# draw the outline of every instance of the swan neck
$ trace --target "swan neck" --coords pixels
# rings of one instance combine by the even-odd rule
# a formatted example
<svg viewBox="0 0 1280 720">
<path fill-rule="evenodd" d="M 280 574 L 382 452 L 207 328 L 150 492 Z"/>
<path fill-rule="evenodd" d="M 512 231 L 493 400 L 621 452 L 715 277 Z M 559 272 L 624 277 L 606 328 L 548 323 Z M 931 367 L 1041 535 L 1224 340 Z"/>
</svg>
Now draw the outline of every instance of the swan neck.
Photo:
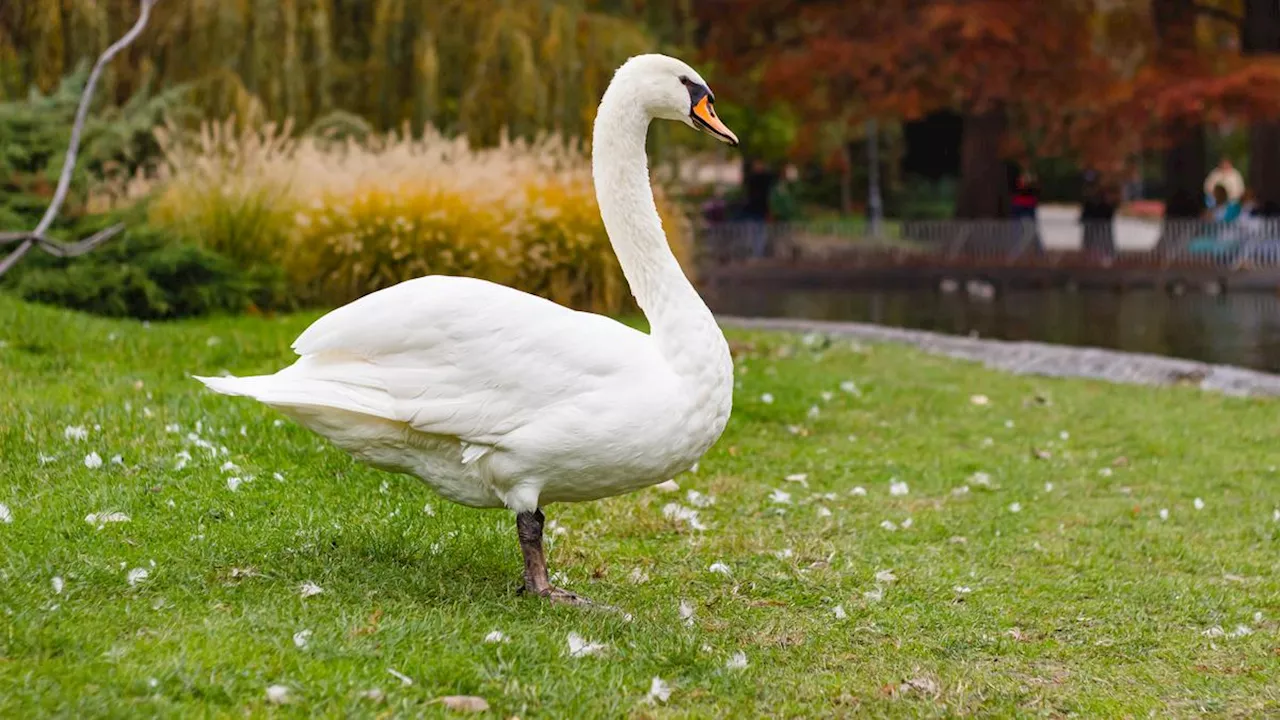
<svg viewBox="0 0 1280 720">
<path fill-rule="evenodd" d="M 641 105 L 625 92 L 625 83 L 615 81 L 605 93 L 594 126 L 592 162 L 596 193 L 604 225 L 632 293 L 649 322 L 654 336 L 665 349 L 689 339 L 671 337 L 696 326 L 702 331 L 709 325 L 719 334 L 712 315 L 685 275 L 671 251 L 657 210 L 648 172 L 645 144 L 650 117 Z"/>
</svg>

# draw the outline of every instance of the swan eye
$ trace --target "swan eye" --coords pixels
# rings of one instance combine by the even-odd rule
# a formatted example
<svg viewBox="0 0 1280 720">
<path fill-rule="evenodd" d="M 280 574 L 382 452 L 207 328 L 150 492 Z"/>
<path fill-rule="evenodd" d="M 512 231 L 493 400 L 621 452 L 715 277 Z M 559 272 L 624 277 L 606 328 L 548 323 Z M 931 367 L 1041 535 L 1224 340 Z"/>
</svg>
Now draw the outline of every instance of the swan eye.
<svg viewBox="0 0 1280 720">
<path fill-rule="evenodd" d="M 681 76 L 680 79 L 687 89 L 692 104 L 697 105 L 703 98 L 707 98 L 711 104 L 715 102 L 714 94 L 704 85 L 690 80 L 685 76 Z"/>
</svg>

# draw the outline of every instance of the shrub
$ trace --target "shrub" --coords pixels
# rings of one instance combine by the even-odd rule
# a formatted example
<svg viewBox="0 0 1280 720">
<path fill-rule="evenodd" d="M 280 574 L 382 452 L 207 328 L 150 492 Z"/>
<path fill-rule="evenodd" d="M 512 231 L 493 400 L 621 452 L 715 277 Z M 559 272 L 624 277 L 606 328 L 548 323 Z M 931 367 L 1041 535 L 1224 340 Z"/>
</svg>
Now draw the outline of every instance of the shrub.
<svg viewBox="0 0 1280 720">
<path fill-rule="evenodd" d="M 227 258 L 205 248 L 179 242 L 161 232 L 134 221 L 123 234 L 94 251 L 78 258 L 60 259 L 35 252 L 3 279 L 15 295 L 30 301 L 51 304 L 103 315 L 153 319 L 189 317 L 218 312 L 241 312 L 252 307 L 271 308 L 284 306 L 283 277 L 278 271 L 243 270 Z M 104 226 L 115 217 L 101 217 L 82 223 L 76 230 L 80 237 Z"/>
<path fill-rule="evenodd" d="M 455 274 L 485 278 L 541 295 L 574 308 L 613 313 L 629 308 L 630 296 L 598 213 L 587 157 L 555 139 L 478 150 L 430 131 L 418 140 L 403 134 L 344 141 L 315 137 L 288 139 L 288 127 L 239 132 L 231 122 L 205 126 L 194 139 L 167 131 L 158 134 L 164 157 L 158 192 L 151 205 L 150 221 L 243 264 L 280 267 L 292 296 L 304 304 L 341 304 L 383 287 L 426 274 Z M 682 262 L 690 257 L 687 223 L 660 194 L 659 204 L 673 249 Z"/>
</svg>

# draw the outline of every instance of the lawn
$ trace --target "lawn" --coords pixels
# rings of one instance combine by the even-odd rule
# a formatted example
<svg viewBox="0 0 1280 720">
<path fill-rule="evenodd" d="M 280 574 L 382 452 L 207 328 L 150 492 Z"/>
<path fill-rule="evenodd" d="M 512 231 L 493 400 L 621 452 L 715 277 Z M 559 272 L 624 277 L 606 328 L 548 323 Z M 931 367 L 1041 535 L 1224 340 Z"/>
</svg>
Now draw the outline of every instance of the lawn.
<svg viewBox="0 0 1280 720">
<path fill-rule="evenodd" d="M 1158 389 L 1008 376 L 905 349 L 775 334 L 734 334 L 740 384 L 727 434 L 675 491 L 656 489 L 593 504 L 550 507 L 552 568 L 568 588 L 627 610 L 632 618 L 516 596 L 521 566 L 512 515 L 450 506 L 413 479 L 362 467 L 265 407 L 205 392 L 187 373 L 267 372 L 290 360 L 289 343 L 314 316 L 230 318 L 155 325 L 97 319 L 0 299 L 0 662 L 0 717 L 431 716 L 450 714 L 440 696 L 484 697 L 496 717 L 1087 716 L 1280 715 L 1280 539 L 1276 401 L 1227 398 L 1186 388 Z M 586 656 L 569 657 L 569 634 L 606 647 Z M 667 700 L 649 695 L 656 676 L 671 690 Z"/>
</svg>

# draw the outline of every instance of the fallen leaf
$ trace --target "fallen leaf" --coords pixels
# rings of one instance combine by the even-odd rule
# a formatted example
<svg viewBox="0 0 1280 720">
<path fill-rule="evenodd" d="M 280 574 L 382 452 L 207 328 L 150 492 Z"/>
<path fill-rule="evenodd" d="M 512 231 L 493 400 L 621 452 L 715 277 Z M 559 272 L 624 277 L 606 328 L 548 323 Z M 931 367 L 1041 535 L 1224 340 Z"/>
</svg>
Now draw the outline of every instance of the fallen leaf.
<svg viewBox="0 0 1280 720">
<path fill-rule="evenodd" d="M 457 712 L 465 712 L 472 713 L 485 712 L 489 710 L 490 706 L 487 701 L 482 698 L 474 696 L 445 696 L 436 699 L 431 702 L 440 704 L 448 709 Z"/>
<path fill-rule="evenodd" d="M 103 512 L 90 514 L 85 517 L 85 521 L 90 524 L 104 525 L 110 523 L 126 523 L 131 521 L 129 516 L 121 512 Z"/>
<path fill-rule="evenodd" d="M 384 612 L 381 608 L 375 608 L 368 618 L 365 625 L 357 628 L 353 628 L 347 635 L 352 638 L 375 634 L 379 628 L 380 621 L 383 616 Z"/>
<path fill-rule="evenodd" d="M 907 680 L 900 685 L 898 691 L 904 694 L 913 692 L 932 697 L 936 697 L 940 691 L 939 687 L 936 681 L 928 677 L 922 676 Z"/>
<path fill-rule="evenodd" d="M 807 481 L 808 473 L 796 473 L 785 476 L 785 480 L 788 482 L 796 483 L 800 484 L 807 489 L 809 486 Z"/>
</svg>

